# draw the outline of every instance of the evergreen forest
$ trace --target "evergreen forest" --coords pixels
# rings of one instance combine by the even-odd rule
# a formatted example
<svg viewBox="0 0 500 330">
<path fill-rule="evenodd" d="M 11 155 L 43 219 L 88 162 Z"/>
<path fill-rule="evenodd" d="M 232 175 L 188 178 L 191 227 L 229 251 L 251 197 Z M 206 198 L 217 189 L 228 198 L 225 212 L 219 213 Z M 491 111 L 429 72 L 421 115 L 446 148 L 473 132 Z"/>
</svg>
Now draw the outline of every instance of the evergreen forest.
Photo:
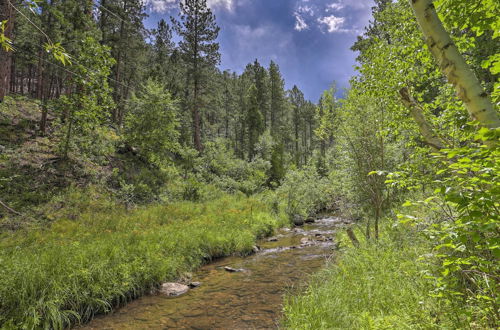
<svg viewBox="0 0 500 330">
<path fill-rule="evenodd" d="M 252 48 L 252 60 L 232 69 L 222 69 L 227 51 L 223 5 L 255 7 L 259 1 L 161 0 L 0 0 L 0 329 L 176 329 L 498 329 L 500 325 L 500 147 L 500 2 L 493 0 L 359 0 L 358 6 L 368 3 L 369 21 L 348 46 L 356 58 L 352 74 L 346 86 L 334 75 L 313 100 L 306 82 L 288 79 L 288 58 L 259 58 L 261 47 Z M 344 18 L 331 15 L 314 21 L 329 26 L 320 35 L 348 34 Z M 313 33 L 300 15 L 314 15 L 308 0 L 289 17 L 296 18 L 295 33 Z M 330 14 L 357 6 L 345 0 L 331 0 L 326 9 Z M 280 12 L 286 1 L 265 4 Z M 150 6 L 169 6 L 160 16 Z M 315 53 L 324 51 L 319 43 Z"/>
</svg>

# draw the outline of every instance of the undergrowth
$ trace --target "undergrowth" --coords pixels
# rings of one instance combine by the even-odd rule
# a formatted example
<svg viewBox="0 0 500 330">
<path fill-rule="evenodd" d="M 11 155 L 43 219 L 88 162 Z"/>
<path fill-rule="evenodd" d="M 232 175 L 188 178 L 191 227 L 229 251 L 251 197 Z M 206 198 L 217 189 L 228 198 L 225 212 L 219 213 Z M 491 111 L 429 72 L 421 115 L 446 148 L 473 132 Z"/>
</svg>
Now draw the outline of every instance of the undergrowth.
<svg viewBox="0 0 500 330">
<path fill-rule="evenodd" d="M 430 249 L 428 241 L 410 227 L 385 227 L 378 243 L 361 240 L 360 248 L 354 248 L 346 237 L 340 238 L 343 246 L 349 246 L 336 260 L 322 271 L 312 277 L 308 287 L 303 291 L 290 293 L 286 298 L 284 309 L 285 317 L 283 321 L 285 327 L 291 329 L 437 329 L 456 328 L 458 320 L 452 320 L 454 314 L 442 306 L 428 294 L 432 286 L 427 277 L 425 271 L 428 267 L 422 258 Z M 356 232 L 359 239 L 363 238 L 361 232 Z"/>
<path fill-rule="evenodd" d="M 114 307 L 149 291 L 163 281 L 171 280 L 211 259 L 236 253 L 249 254 L 256 238 L 271 233 L 273 229 L 286 223 L 286 217 L 274 214 L 267 206 L 255 199 L 236 195 L 202 203 L 180 202 L 165 206 L 152 206 L 127 213 L 125 209 L 105 207 L 102 212 L 86 210 L 74 220 L 65 217 L 54 222 L 46 229 L 31 230 L 25 229 L 0 235 L 0 327 L 7 329 L 61 328 L 91 319 L 95 314 L 108 312 Z"/>
</svg>

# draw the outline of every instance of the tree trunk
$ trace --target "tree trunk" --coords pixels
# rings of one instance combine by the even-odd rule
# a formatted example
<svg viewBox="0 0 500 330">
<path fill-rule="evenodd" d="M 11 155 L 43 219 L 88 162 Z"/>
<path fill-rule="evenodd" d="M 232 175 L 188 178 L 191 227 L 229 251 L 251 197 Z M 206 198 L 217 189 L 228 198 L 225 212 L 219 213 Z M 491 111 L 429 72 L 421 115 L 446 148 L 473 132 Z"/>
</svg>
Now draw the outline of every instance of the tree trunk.
<svg viewBox="0 0 500 330">
<path fill-rule="evenodd" d="M 444 144 L 424 117 L 423 110 L 421 107 L 413 98 L 409 93 L 408 89 L 405 87 L 399 91 L 404 105 L 410 110 L 411 115 L 418 126 L 420 132 L 424 139 L 427 144 L 437 151 L 446 147 Z"/>
<path fill-rule="evenodd" d="M 16 93 L 16 85 L 17 81 L 16 76 L 16 64 L 15 57 L 13 57 L 11 61 L 10 76 L 10 78 L 9 89 L 11 93 Z"/>
<path fill-rule="evenodd" d="M 355 247 L 359 247 L 360 244 L 359 241 L 356 236 L 352 228 L 347 228 L 347 232 L 348 236 Z"/>
<path fill-rule="evenodd" d="M 365 235 L 368 241 L 369 240 L 371 239 L 370 220 L 370 217 L 367 217 L 366 224 L 366 230 Z"/>
<path fill-rule="evenodd" d="M 199 152 L 203 151 L 202 150 L 201 136 L 200 115 L 198 108 L 198 82 L 196 77 L 195 79 L 194 96 L 192 113 L 193 119 L 193 137 L 195 149 Z"/>
<path fill-rule="evenodd" d="M 38 61 L 37 70 L 37 80 L 36 95 L 37 99 L 41 100 L 43 97 L 43 59 L 42 61 L 45 52 L 41 50 L 38 53 L 38 57 L 39 57 Z M 42 39 L 40 42 L 43 43 Z"/>
<path fill-rule="evenodd" d="M 0 102 L 2 102 L 6 94 L 8 94 L 10 86 L 11 69 L 12 59 L 12 51 L 5 51 L 1 46 L 0 48 Z M 13 8 L 10 3 L 16 4 L 14 0 L 0 0 L 0 22 L 6 21 L 6 25 L 4 33 L 5 37 L 12 39 L 14 24 L 15 17 L 14 13 Z"/>
<path fill-rule="evenodd" d="M 193 63 L 194 75 L 194 93 L 192 113 L 193 125 L 193 140 L 195 148 L 198 152 L 202 152 L 201 132 L 200 119 L 200 115 L 198 107 L 199 105 L 198 99 L 199 93 L 199 81 L 200 75 L 198 65 L 198 36 L 199 35 L 195 34 L 194 39 L 194 59 Z M 197 20 L 195 20 L 195 31 L 198 31 L 197 24 Z"/>
<path fill-rule="evenodd" d="M 482 87 L 478 79 L 458 50 L 458 49 L 445 29 L 437 14 L 432 0 L 409 0 L 421 30 L 423 33 L 427 44 L 432 54 L 437 61 L 441 70 L 446 76 L 449 82 L 455 87 L 458 96 L 464 103 L 470 115 L 474 120 L 478 120 L 483 126 L 491 128 L 496 128 L 500 126 L 500 119 L 488 95 Z"/>
<path fill-rule="evenodd" d="M 32 79 L 33 73 L 32 75 L 33 67 L 31 64 L 29 65 L 28 74 L 27 91 L 29 96 L 31 97 L 32 95 Z M 23 86 L 22 84 L 21 87 L 21 93 L 24 93 Z"/>
</svg>

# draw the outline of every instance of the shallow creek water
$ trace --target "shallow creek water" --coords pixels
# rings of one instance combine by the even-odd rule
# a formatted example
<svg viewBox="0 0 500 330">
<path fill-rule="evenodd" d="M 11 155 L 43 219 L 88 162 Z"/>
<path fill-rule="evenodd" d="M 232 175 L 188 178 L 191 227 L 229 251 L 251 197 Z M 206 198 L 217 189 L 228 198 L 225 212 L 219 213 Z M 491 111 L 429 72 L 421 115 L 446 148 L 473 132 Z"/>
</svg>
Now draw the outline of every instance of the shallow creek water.
<svg viewBox="0 0 500 330">
<path fill-rule="evenodd" d="M 156 295 L 145 296 L 136 300 L 108 315 L 98 317 L 82 329 L 272 329 L 278 327 L 282 309 L 283 295 L 288 290 L 306 281 L 307 276 L 320 269 L 332 255 L 335 244 L 332 240 L 335 230 L 342 225 L 342 218 L 327 217 L 299 228 L 279 230 L 273 240 L 267 239 L 259 242 L 260 251 L 248 257 L 227 257 L 202 267 L 194 273 L 192 280 L 202 283 L 200 287 L 191 290 L 184 295 L 173 298 Z M 230 272 L 223 270 L 225 266 L 245 270 L 241 272 Z"/>
</svg>

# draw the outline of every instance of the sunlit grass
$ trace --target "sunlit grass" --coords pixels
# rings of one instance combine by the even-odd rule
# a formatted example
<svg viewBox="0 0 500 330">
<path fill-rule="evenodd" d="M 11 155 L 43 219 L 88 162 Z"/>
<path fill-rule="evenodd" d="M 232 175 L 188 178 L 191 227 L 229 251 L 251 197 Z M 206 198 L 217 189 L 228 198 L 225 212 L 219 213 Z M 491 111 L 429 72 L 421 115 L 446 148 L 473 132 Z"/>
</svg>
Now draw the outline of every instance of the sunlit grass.
<svg viewBox="0 0 500 330">
<path fill-rule="evenodd" d="M 429 296 L 430 284 L 426 279 L 424 271 L 426 267 L 419 258 L 429 251 L 426 241 L 410 230 L 387 228 L 379 243 L 362 242 L 360 248 L 355 248 L 343 237 L 342 242 L 351 247 L 342 252 L 340 257 L 322 271 L 311 278 L 311 282 L 305 291 L 295 292 L 286 296 L 284 326 L 291 329 L 438 329 L 449 328 L 448 316 L 437 306 L 437 302 Z M 364 236 L 358 231 L 358 238 Z"/>
<path fill-rule="evenodd" d="M 235 253 L 249 253 L 257 237 L 271 233 L 273 229 L 286 223 L 285 217 L 273 216 L 268 207 L 256 200 L 242 197 L 229 196 L 211 202 L 199 203 L 181 202 L 166 206 L 155 206 L 127 213 L 124 209 L 109 209 L 104 213 L 87 212 L 79 216 L 77 220 L 60 219 L 44 230 L 26 230 L 2 235 L 0 240 L 0 325 L 6 328 L 63 328 L 69 324 L 88 320 L 98 313 L 106 312 L 114 307 L 146 292 L 162 281 L 173 279 L 211 259 Z"/>
</svg>

